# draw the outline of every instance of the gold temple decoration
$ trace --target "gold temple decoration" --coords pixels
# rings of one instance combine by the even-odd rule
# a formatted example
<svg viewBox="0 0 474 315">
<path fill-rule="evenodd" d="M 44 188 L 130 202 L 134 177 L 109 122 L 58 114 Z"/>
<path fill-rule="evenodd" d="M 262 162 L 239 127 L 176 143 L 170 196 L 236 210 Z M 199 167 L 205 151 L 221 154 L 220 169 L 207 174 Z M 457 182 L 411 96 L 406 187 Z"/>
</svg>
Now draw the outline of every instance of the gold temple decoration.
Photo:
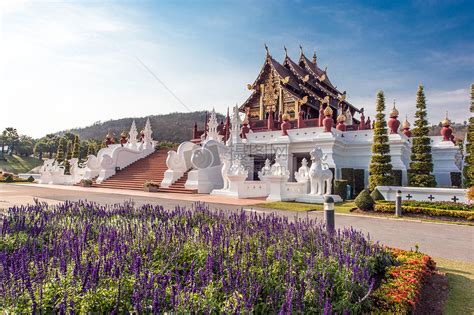
<svg viewBox="0 0 474 315">
<path fill-rule="evenodd" d="M 447 127 L 451 125 L 451 122 L 448 117 L 448 111 L 446 111 L 445 119 L 441 122 L 443 124 L 441 125 Z"/>
<path fill-rule="evenodd" d="M 397 100 L 393 99 L 393 107 L 390 113 L 389 114 L 390 117 L 394 118 L 399 116 L 399 112 L 396 108 L 395 103 L 396 105 L 396 101 Z"/>
<path fill-rule="evenodd" d="M 346 121 L 346 117 L 342 112 L 338 115 L 337 120 L 337 122 L 344 122 Z"/>
<path fill-rule="evenodd" d="M 253 90 L 254 88 L 252 84 L 247 84 L 248 91 L 249 90 Z"/>
<path fill-rule="evenodd" d="M 324 110 L 324 115 L 327 116 L 332 116 L 333 112 L 332 108 L 331 108 L 328 104 Z"/>
<path fill-rule="evenodd" d="M 290 116 L 288 113 L 286 113 L 282 115 L 282 119 L 285 120 L 290 120 L 291 117 Z"/>
<path fill-rule="evenodd" d="M 401 128 L 404 129 L 409 129 L 410 127 L 410 123 L 408 122 L 407 115 L 406 118 L 404 122 L 402 123 Z"/>
<path fill-rule="evenodd" d="M 121 136 L 123 138 L 127 137 L 127 133 L 124 131 L 122 131 Z"/>
<path fill-rule="evenodd" d="M 322 101 L 321 100 L 321 104 L 329 104 L 330 97 L 328 96 L 330 95 L 326 95 Z"/>
<path fill-rule="evenodd" d="M 302 80 L 304 82 L 308 82 L 310 78 L 309 74 L 308 74 L 304 76 Z"/>
<path fill-rule="evenodd" d="M 287 76 L 283 78 L 279 81 L 283 84 L 287 84 L 289 82 L 290 76 Z"/>
</svg>

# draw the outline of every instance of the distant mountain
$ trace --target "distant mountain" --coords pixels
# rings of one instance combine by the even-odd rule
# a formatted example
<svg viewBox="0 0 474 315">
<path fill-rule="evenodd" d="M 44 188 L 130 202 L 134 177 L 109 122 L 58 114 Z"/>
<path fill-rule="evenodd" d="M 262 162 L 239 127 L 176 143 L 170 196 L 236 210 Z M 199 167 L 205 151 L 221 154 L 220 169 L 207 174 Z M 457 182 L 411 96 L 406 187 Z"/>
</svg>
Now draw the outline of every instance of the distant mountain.
<svg viewBox="0 0 474 315">
<path fill-rule="evenodd" d="M 76 128 L 66 131 L 77 134 L 81 140 L 92 139 L 103 140 L 108 132 L 111 131 L 117 139 L 123 131 L 129 132 L 133 120 L 135 120 L 138 132 L 144 128 L 147 118 L 149 118 L 152 127 L 154 139 L 160 141 L 169 141 L 179 143 L 192 139 L 192 131 L 195 121 L 198 125 L 198 129 L 203 130 L 206 118 L 206 111 L 197 111 L 188 113 L 174 113 L 159 115 L 155 115 L 137 118 L 125 118 L 94 123 L 93 125 L 82 128 Z M 225 116 L 217 114 L 218 122 L 225 120 Z M 63 131 L 58 133 L 59 135 L 67 132 Z"/>
</svg>

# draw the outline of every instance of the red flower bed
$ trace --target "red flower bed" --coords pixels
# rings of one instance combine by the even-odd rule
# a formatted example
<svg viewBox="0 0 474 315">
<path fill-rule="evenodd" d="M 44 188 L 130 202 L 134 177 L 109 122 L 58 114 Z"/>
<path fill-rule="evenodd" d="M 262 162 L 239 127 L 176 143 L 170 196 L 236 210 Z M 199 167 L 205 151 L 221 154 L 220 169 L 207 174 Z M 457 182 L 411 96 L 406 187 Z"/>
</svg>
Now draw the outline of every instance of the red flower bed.
<svg viewBox="0 0 474 315">
<path fill-rule="evenodd" d="M 398 249 L 391 249 L 395 264 L 387 269 L 385 278 L 382 281 L 381 285 L 377 288 L 372 296 L 375 308 L 379 311 L 388 312 L 402 313 L 406 314 L 414 311 L 419 300 L 420 292 L 424 283 L 433 273 L 436 266 L 434 261 L 428 256 L 418 252 L 410 251 L 406 251 Z"/>
</svg>

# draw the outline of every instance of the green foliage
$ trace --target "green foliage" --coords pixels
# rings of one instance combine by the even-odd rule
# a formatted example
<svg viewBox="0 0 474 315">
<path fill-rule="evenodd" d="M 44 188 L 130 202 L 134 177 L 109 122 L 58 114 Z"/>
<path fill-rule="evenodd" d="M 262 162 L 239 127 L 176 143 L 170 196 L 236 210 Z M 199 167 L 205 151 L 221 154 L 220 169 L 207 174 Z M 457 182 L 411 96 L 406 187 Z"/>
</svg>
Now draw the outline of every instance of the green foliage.
<svg viewBox="0 0 474 315">
<path fill-rule="evenodd" d="M 410 168 L 408 171 L 408 178 L 409 186 L 418 187 L 436 187 L 436 182 L 435 177 L 431 174 L 433 170 L 430 139 L 428 136 L 429 130 L 427 118 L 426 103 L 423 86 L 420 85 L 417 92 L 416 106 L 417 110 L 415 114 L 416 119 L 414 123 L 415 127 L 412 131 L 412 150 Z"/>
<path fill-rule="evenodd" d="M 348 181 L 346 180 L 335 180 L 334 183 L 334 192 L 335 194 L 340 196 L 343 200 L 346 200 L 347 194 L 347 189 Z"/>
<path fill-rule="evenodd" d="M 374 201 L 370 194 L 370 191 L 367 189 L 363 189 L 359 194 L 354 201 L 357 207 L 362 210 L 367 211 L 373 210 L 375 202 Z"/>
<path fill-rule="evenodd" d="M 76 135 L 74 135 L 73 145 L 72 152 L 72 158 L 75 158 L 80 159 L 80 141 L 78 136 Z"/>
<path fill-rule="evenodd" d="M 16 174 L 29 172 L 34 168 L 43 164 L 43 161 L 34 157 L 22 157 L 15 154 L 7 157 L 6 160 L 0 160 L 0 170 L 4 170 L 6 172 L 10 172 Z"/>
<path fill-rule="evenodd" d="M 473 147 L 474 139 L 474 117 L 471 117 L 469 119 L 468 129 L 465 141 L 466 141 L 465 145 L 463 173 L 463 186 L 467 188 L 474 186 L 474 145 Z M 471 116 L 474 111 L 474 84 L 471 84 L 471 103 L 470 108 Z"/>
<path fill-rule="evenodd" d="M 65 154 L 65 147 L 64 149 L 65 143 L 64 145 L 65 140 L 62 138 L 60 138 L 59 141 L 59 145 L 57 147 L 56 160 L 60 163 L 64 160 Z"/>
<path fill-rule="evenodd" d="M 14 182 L 14 179 L 12 175 L 10 174 L 6 176 L 4 180 L 4 182 L 10 183 Z"/>
<path fill-rule="evenodd" d="M 369 167 L 369 189 L 372 190 L 377 186 L 385 186 L 393 184 L 391 176 L 392 169 L 390 153 L 389 140 L 387 130 L 387 125 L 384 112 L 385 110 L 385 101 L 383 92 L 379 91 L 377 94 L 376 111 L 377 109 L 372 148 L 372 155 Z"/>
<path fill-rule="evenodd" d="M 420 214 L 431 216 L 440 217 L 450 217 L 468 220 L 469 221 L 474 221 L 474 215 L 472 211 L 454 210 L 445 210 L 425 207 L 409 206 L 402 205 L 402 209 L 403 213 Z M 379 204 L 376 204 L 374 208 L 375 212 L 391 213 L 395 213 L 395 205 L 392 203 L 383 203 Z"/>
<path fill-rule="evenodd" d="M 374 189 L 370 195 L 374 201 L 376 201 L 385 200 L 384 196 L 380 193 L 378 189 Z"/>
</svg>

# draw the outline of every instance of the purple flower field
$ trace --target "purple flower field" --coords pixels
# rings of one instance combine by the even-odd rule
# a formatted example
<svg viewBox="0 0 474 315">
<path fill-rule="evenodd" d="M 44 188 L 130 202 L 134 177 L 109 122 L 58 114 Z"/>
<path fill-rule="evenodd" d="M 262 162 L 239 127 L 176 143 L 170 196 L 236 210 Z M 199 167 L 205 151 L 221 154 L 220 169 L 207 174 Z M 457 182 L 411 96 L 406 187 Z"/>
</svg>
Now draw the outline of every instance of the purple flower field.
<svg viewBox="0 0 474 315">
<path fill-rule="evenodd" d="M 222 313 L 305 313 L 344 314 L 365 312 L 371 309 L 370 294 L 375 286 L 375 280 L 392 262 L 389 252 L 384 248 L 367 240 L 362 234 L 353 230 L 342 230 L 329 235 L 321 224 L 304 219 L 293 222 L 277 216 L 244 213 L 212 212 L 203 204 L 195 204 L 193 209 L 178 208 L 165 211 L 162 206 L 150 205 L 136 207 L 130 203 L 108 206 L 82 201 L 52 206 L 41 204 L 10 208 L 4 214 L 0 224 L 0 309 L 12 313 L 126 313 L 130 312 L 149 313 L 179 312 Z"/>
</svg>

